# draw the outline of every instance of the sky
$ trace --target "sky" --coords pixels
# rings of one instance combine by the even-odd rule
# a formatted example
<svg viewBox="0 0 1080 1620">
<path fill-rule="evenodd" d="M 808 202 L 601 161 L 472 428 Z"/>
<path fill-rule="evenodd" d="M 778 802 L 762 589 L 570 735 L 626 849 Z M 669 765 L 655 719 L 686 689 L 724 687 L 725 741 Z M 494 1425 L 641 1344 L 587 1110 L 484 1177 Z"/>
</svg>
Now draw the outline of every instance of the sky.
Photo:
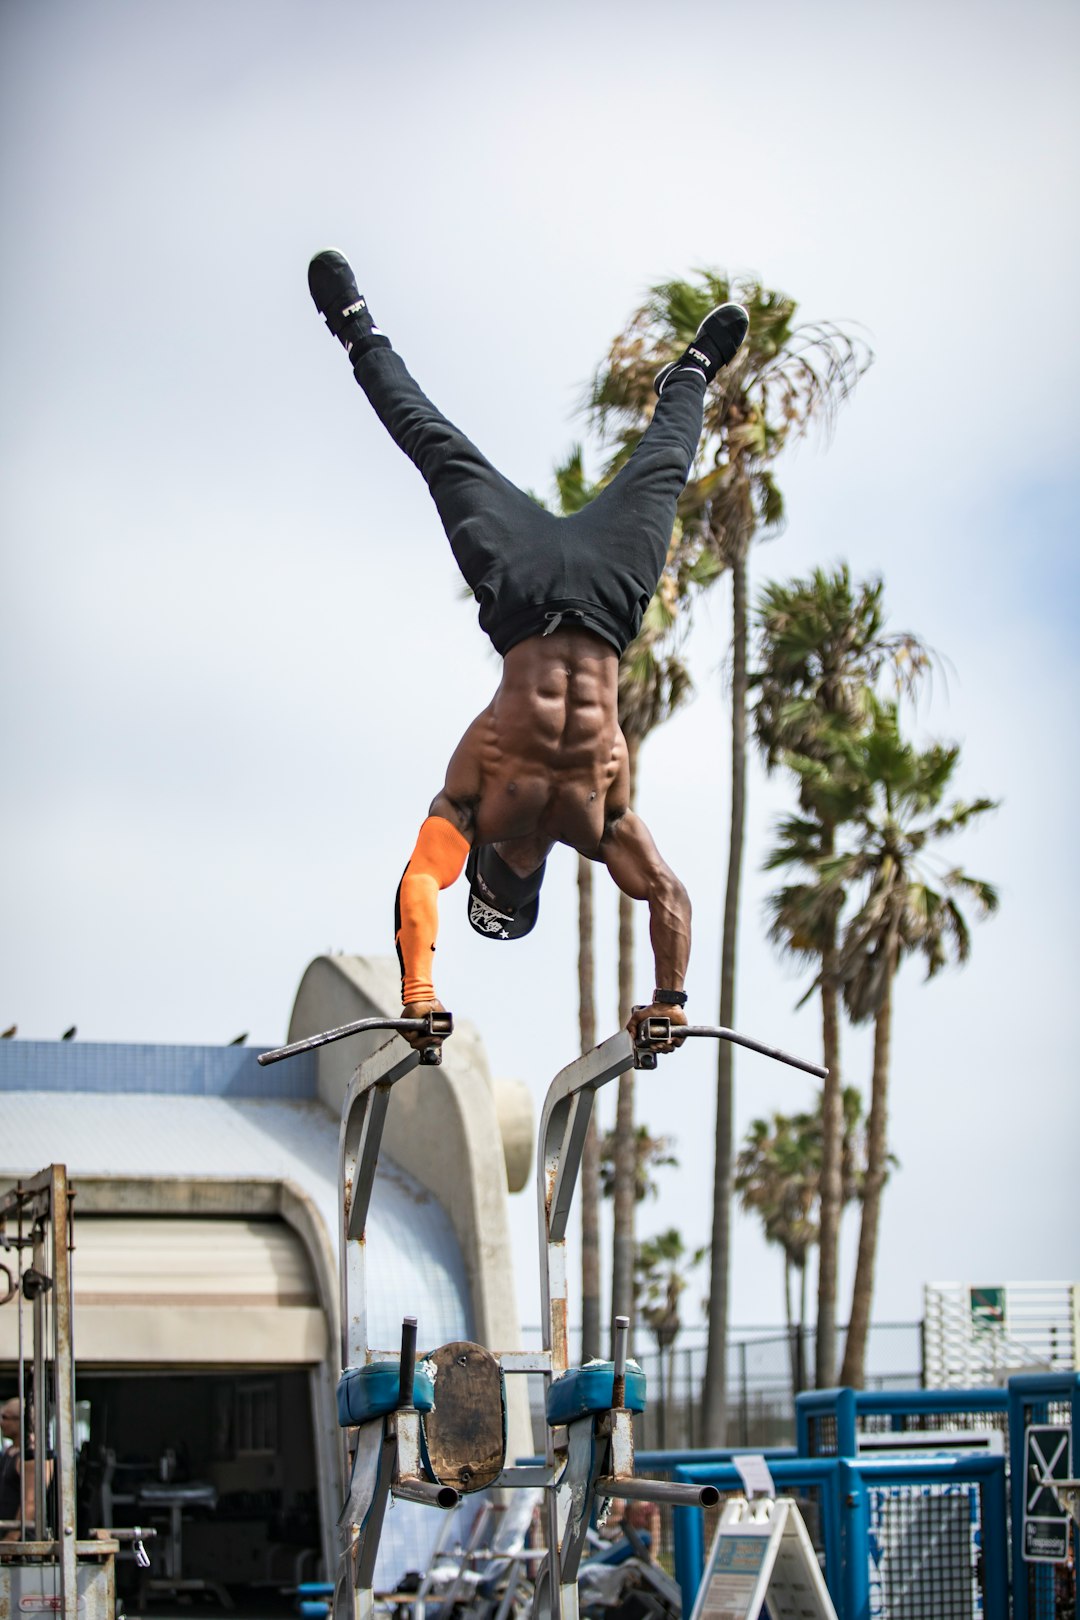
<svg viewBox="0 0 1080 1620">
<path fill-rule="evenodd" d="M 5 0 L 0 9 L 0 187 L 7 249 L 0 259 L 0 760 L 0 1023 L 23 1038 L 202 1043 L 280 1043 L 305 965 L 323 951 L 389 954 L 395 885 L 452 749 L 499 679 L 421 480 L 380 427 L 309 301 L 305 266 L 323 246 L 347 253 L 376 318 L 428 393 L 517 485 L 544 494 L 572 443 L 601 465 L 579 410 L 588 377 L 650 284 L 711 266 L 785 290 L 807 320 L 834 319 L 863 332 L 877 356 L 827 443 L 803 444 L 777 467 L 789 525 L 754 554 L 752 587 L 846 560 L 857 578 L 883 574 L 891 627 L 916 632 L 940 654 L 942 671 L 914 721 L 916 735 L 961 743 L 957 793 L 1002 801 L 949 855 L 1001 889 L 1000 915 L 976 928 L 970 964 L 927 985 L 906 967 L 896 990 L 889 1143 L 899 1160 L 883 1205 L 875 1317 L 916 1320 L 925 1283 L 1080 1280 L 1076 977 L 1077 615 L 1080 16 L 1070 4 L 781 2 L 761 12 L 725 3 L 396 6 L 323 0 Z M 715 1023 L 729 786 L 726 581 L 698 606 L 687 646 L 697 697 L 644 748 L 639 809 L 695 901 L 689 1014 Z M 444 897 L 436 985 L 445 1004 L 480 1028 L 494 1073 L 525 1080 L 536 1101 L 577 1048 L 575 862 L 554 852 L 535 934 L 502 952 L 467 928 L 463 887 Z M 642 1233 L 678 1226 L 690 1248 L 707 1240 L 716 1056 L 700 1042 L 638 1078 L 639 1115 L 679 1156 L 641 1212 Z M 821 1050 L 816 1011 L 765 938 L 763 858 L 791 790 L 751 767 L 737 1027 L 812 1058 Z M 747 1216 L 735 1229 L 732 1317 L 739 1324 L 782 1319 L 781 1263 Z M 814 1083 L 746 1053 L 736 1061 L 737 1133 L 757 1114 L 808 1107 Z M 598 870 L 599 1029 L 615 1029 L 615 890 Z M 529 1191 L 510 1201 L 523 1316 L 536 1321 L 534 1203 Z M 869 1088 L 870 1036 L 845 1034 L 843 1080 Z M 654 983 L 643 917 L 637 950 L 641 1000 Z M 851 1287 L 854 1226 L 846 1218 L 841 1299 Z"/>
</svg>

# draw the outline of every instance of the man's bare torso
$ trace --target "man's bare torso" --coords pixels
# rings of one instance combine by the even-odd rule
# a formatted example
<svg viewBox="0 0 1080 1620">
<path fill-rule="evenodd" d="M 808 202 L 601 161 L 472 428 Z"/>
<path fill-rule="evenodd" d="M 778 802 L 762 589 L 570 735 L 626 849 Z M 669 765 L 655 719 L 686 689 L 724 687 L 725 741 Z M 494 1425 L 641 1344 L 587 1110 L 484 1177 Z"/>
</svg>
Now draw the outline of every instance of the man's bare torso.
<svg viewBox="0 0 1080 1620">
<path fill-rule="evenodd" d="M 629 781 L 626 747 L 617 719 L 618 657 L 613 647 L 588 631 L 561 628 L 548 635 L 527 638 L 506 654 L 500 686 L 491 702 L 466 731 L 448 767 L 445 786 L 435 803 L 444 815 L 449 804 L 461 829 L 475 844 L 497 844 L 500 857 L 523 876 L 536 869 L 556 842 L 595 857 L 606 831 L 627 809 Z"/>
<path fill-rule="evenodd" d="M 613 647 L 587 630 L 561 628 L 547 635 L 528 638 L 506 653 L 500 685 L 490 704 L 468 729 L 450 761 L 444 785 L 430 806 L 429 819 L 451 822 L 471 845 L 494 845 L 501 859 L 522 878 L 537 870 L 555 843 L 563 843 L 604 864 L 623 895 L 648 902 L 656 986 L 652 1003 L 634 1009 L 627 1026 L 635 1036 L 641 1020 L 657 1015 L 685 1024 L 685 1014 L 670 997 L 682 991 L 690 947 L 691 913 L 687 891 L 659 853 L 647 827 L 629 807 L 629 765 L 625 741 L 618 725 L 618 657 Z M 420 990 L 434 947 L 434 922 L 406 947 L 403 923 L 398 934 L 403 967 L 403 1002 L 409 1018 L 443 1010 L 430 984 Z M 407 910 L 401 896 L 415 869 L 421 888 L 418 916 L 459 873 L 464 856 L 447 863 L 444 842 L 435 856 L 424 842 L 424 828 L 398 891 L 402 918 Z M 428 1037 L 407 1036 L 414 1046 Z"/>
</svg>

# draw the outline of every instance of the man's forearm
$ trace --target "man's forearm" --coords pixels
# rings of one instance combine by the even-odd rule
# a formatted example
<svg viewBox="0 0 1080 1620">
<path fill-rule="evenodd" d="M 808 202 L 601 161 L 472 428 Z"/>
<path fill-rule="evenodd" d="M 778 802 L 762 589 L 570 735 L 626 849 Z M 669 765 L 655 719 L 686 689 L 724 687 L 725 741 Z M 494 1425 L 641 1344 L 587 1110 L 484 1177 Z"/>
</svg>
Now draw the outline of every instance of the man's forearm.
<svg viewBox="0 0 1080 1620">
<path fill-rule="evenodd" d="M 612 819 L 601 845 L 601 855 L 618 887 L 632 899 L 647 901 L 650 914 L 650 935 L 654 959 L 656 989 L 682 990 L 688 964 L 691 939 L 691 907 L 687 890 L 660 855 L 643 821 L 632 810 Z"/>
<path fill-rule="evenodd" d="M 468 841 L 451 823 L 439 816 L 429 816 L 423 825 L 415 848 L 399 885 L 395 906 L 395 942 L 402 975 L 402 1000 L 404 1005 L 435 1000 L 432 972 L 438 925 L 437 901 L 440 890 L 451 885 L 461 873 L 470 847 Z"/>
<path fill-rule="evenodd" d="M 651 886 L 648 898 L 650 917 L 650 938 L 653 951 L 656 989 L 682 990 L 689 961 L 691 938 L 691 907 L 688 893 L 683 885 L 669 872 Z"/>
</svg>

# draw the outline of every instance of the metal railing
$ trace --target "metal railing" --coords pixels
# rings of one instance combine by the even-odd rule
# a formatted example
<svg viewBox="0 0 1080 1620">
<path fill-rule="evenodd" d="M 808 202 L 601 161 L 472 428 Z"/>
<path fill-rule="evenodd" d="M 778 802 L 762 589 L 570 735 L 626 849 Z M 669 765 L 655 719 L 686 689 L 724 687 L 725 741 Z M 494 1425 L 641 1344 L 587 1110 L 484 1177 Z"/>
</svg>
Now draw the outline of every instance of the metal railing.
<svg viewBox="0 0 1080 1620">
<path fill-rule="evenodd" d="M 727 1445 L 747 1448 L 794 1445 L 796 1429 L 793 1366 L 797 1359 L 791 1336 L 783 1329 L 734 1328 L 729 1339 L 727 1361 Z M 707 1348 L 704 1330 L 686 1329 L 673 1348 L 660 1352 L 639 1327 L 634 1357 L 647 1375 L 648 1405 L 635 1424 L 639 1447 L 662 1451 L 691 1450 L 703 1445 L 702 1398 Z M 913 1322 L 875 1324 L 868 1335 L 867 1389 L 883 1391 L 921 1386 L 921 1323 Z M 811 1375 L 814 1363 L 814 1334 L 808 1329 L 803 1332 L 801 1364 Z M 543 1439 L 539 1423 L 542 1396 L 538 1383 L 531 1395 L 537 1444 Z M 525 1328 L 523 1342 L 528 1347 L 540 1346 L 540 1328 Z M 579 1329 L 570 1329 L 571 1357 L 579 1360 Z"/>
<path fill-rule="evenodd" d="M 933 1616 L 933 1620 L 1009 1620 L 1007 1539 L 1001 1532 L 1006 1516 L 1005 1458 L 986 1456 L 903 1458 L 776 1458 L 769 1463 L 778 1493 L 793 1496 L 800 1504 L 833 1601 L 842 1620 L 861 1620 L 870 1614 Z M 683 1594 L 683 1613 L 690 1614 L 705 1567 L 706 1523 L 702 1510 L 679 1508 L 675 1517 L 676 1576 Z M 674 1478 L 712 1484 L 730 1496 L 745 1492 L 738 1470 L 731 1464 L 695 1464 L 674 1468 Z"/>
</svg>

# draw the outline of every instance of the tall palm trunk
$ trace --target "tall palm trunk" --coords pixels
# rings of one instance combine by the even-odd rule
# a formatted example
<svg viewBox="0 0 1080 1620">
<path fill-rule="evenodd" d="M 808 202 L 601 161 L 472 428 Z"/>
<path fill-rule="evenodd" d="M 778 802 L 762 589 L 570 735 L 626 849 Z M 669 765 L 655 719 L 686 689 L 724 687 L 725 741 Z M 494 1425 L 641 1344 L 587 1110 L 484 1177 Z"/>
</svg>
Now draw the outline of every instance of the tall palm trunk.
<svg viewBox="0 0 1080 1620">
<path fill-rule="evenodd" d="M 634 1266 L 636 1194 L 636 1149 L 634 1129 L 634 1071 L 632 1067 L 619 1079 L 614 1148 L 613 1270 L 612 1275 L 611 1321 L 620 1314 L 630 1317 L 632 1339 L 634 1320 Z M 618 988 L 620 1025 L 625 1025 L 631 1015 L 634 997 L 633 903 L 627 896 L 619 893 L 619 931 Z M 636 800 L 637 770 L 640 739 L 632 733 L 626 737 L 629 769 L 629 804 L 632 809 Z"/>
<path fill-rule="evenodd" d="M 822 982 L 821 986 L 823 1061 L 828 1072 L 822 1088 L 822 1155 L 820 1189 L 818 1281 L 815 1357 L 815 1384 L 818 1389 L 832 1387 L 836 1373 L 836 1309 L 839 1229 L 842 1210 L 842 1150 L 844 1129 L 839 1051 L 839 1028 L 837 976 L 837 927 L 834 919 L 822 952 Z M 822 841 L 822 854 L 829 857 L 834 851 L 833 828 L 826 827 Z"/>
<path fill-rule="evenodd" d="M 600 1356 L 599 1162 L 599 1143 L 595 1112 L 585 1139 L 581 1168 L 582 1225 L 582 1360 Z M 577 872 L 579 940 L 578 968 L 580 1049 L 583 1056 L 596 1045 L 593 890 L 591 862 L 579 854 Z"/>
<path fill-rule="evenodd" d="M 849 1325 L 840 1377 L 841 1384 L 855 1388 L 863 1388 L 865 1355 L 872 1303 L 882 1190 L 887 1175 L 887 1096 L 891 1035 L 891 993 L 896 961 L 890 961 L 888 977 L 882 1001 L 875 1017 L 871 1103 L 867 1126 L 867 1165 L 863 1188 L 860 1234 Z"/>
<path fill-rule="evenodd" d="M 709 1303 L 709 1336 L 703 1397 L 702 1444 L 713 1449 L 725 1445 L 727 1387 L 726 1373 L 729 1308 L 731 1209 L 733 1182 L 733 1045 L 721 1041 L 718 1045 L 717 1097 Z M 745 800 L 747 672 L 747 542 L 744 538 L 736 549 L 732 567 L 733 616 L 732 739 L 732 778 L 728 864 L 722 944 L 720 996 L 720 1023 L 726 1027 L 734 1027 L 737 931 L 744 842 Z"/>
<path fill-rule="evenodd" d="M 795 1339 L 795 1325 L 792 1298 L 792 1285 L 791 1280 L 792 1262 L 789 1254 L 785 1248 L 784 1257 L 784 1286 L 785 1318 L 792 1392 L 793 1396 L 798 1393 L 797 1364 L 797 1357 Z"/>
</svg>

